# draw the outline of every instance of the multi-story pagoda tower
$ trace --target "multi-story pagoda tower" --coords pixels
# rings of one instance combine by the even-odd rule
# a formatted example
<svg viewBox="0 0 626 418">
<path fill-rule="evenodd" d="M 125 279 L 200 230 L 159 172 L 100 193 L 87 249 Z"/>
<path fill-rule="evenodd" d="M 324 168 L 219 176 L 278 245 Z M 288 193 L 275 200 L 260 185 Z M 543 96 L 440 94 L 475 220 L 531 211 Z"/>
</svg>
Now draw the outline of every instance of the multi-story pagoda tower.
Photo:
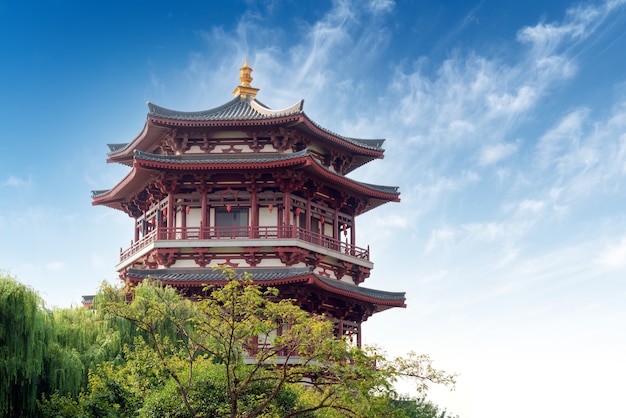
<svg viewBox="0 0 626 418">
<path fill-rule="evenodd" d="M 236 270 L 249 272 L 255 283 L 279 288 L 281 297 L 294 299 L 306 311 L 324 314 L 335 322 L 338 335 L 356 335 L 357 345 L 361 343 L 361 323 L 373 314 L 394 307 L 405 307 L 405 294 L 371 289 L 361 286 L 373 268 L 369 247 L 356 246 L 356 217 L 385 203 L 399 201 L 398 188 L 361 183 L 345 176 L 363 164 L 383 156 L 382 139 L 369 140 L 344 137 L 326 130 L 311 120 L 303 111 L 303 100 L 284 110 L 273 110 L 256 100 L 257 89 L 250 86 L 252 70 L 246 62 L 241 69 L 240 85 L 235 88 L 233 100 L 211 110 L 194 112 L 173 111 L 148 103 L 149 111 L 143 131 L 129 143 L 109 145 L 108 161 L 131 166 L 130 173 L 112 189 L 92 192 L 93 203 L 121 210 L 134 219 L 133 244 L 120 252 L 120 262 L 116 267 L 121 279 L 135 283 L 147 278 L 157 279 L 190 295 L 201 292 L 204 284 L 224 284 L 224 277 L 212 266 L 225 265 Z"/>
</svg>

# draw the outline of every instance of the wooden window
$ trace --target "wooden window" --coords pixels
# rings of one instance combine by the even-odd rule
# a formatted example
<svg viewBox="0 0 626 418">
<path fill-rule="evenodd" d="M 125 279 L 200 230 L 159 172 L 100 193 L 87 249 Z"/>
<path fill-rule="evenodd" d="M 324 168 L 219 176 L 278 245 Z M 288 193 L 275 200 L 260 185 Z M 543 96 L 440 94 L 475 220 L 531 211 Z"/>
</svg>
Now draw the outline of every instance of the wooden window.
<svg viewBox="0 0 626 418">
<path fill-rule="evenodd" d="M 248 218 L 249 208 L 235 207 L 230 208 L 230 212 L 226 207 L 215 207 L 215 214 L 216 215 L 215 222 L 218 236 L 224 236 L 243 237 L 248 236 Z"/>
</svg>

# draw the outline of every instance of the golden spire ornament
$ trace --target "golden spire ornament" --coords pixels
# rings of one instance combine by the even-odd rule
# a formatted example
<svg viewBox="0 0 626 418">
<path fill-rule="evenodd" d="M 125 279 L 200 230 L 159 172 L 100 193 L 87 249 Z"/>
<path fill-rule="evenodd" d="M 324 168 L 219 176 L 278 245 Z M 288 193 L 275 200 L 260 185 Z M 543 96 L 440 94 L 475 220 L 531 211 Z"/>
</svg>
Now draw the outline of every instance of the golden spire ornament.
<svg viewBox="0 0 626 418">
<path fill-rule="evenodd" d="M 253 70 L 248 64 L 247 58 L 246 58 L 243 66 L 239 70 L 241 75 L 239 79 L 241 84 L 234 89 L 233 94 L 242 98 L 251 97 L 249 98 L 254 99 L 259 89 L 251 87 L 251 83 L 253 79 L 251 76 Z"/>
</svg>

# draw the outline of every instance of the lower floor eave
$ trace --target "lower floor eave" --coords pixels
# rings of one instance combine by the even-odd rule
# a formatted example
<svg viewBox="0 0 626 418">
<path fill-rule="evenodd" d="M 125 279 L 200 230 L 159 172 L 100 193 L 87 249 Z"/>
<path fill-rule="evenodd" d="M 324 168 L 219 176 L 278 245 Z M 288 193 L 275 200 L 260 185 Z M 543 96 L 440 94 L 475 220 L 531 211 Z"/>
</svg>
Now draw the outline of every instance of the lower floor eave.
<svg viewBox="0 0 626 418">
<path fill-rule="evenodd" d="M 373 289 L 321 276 L 313 272 L 313 267 L 308 267 L 234 269 L 236 277 L 242 277 L 243 273 L 248 273 L 253 283 L 262 286 L 270 286 L 279 288 L 283 286 L 298 283 L 331 293 L 363 302 L 374 304 L 376 313 L 394 307 L 405 307 L 405 292 L 391 292 Z M 226 284 L 222 270 L 210 268 L 200 269 L 132 269 L 127 270 L 125 277 L 131 282 L 137 282 L 147 279 L 158 280 L 167 285 L 178 288 L 196 288 L 200 289 L 205 286 L 221 286 Z"/>
</svg>

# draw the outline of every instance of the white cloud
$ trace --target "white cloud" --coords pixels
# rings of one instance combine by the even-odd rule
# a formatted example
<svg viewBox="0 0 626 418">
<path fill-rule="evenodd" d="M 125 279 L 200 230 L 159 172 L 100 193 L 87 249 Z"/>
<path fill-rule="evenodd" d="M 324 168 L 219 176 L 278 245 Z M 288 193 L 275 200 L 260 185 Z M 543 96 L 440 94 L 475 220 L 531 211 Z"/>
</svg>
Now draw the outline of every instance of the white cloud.
<svg viewBox="0 0 626 418">
<path fill-rule="evenodd" d="M 24 179 L 19 177 L 13 176 L 9 176 L 2 184 L 3 186 L 10 187 L 22 187 L 30 185 L 32 183 L 31 179 Z"/>
<path fill-rule="evenodd" d="M 586 119 L 589 113 L 589 109 L 578 109 L 571 112 L 561 119 L 556 126 L 552 128 L 539 139 L 537 146 L 537 158 L 539 165 L 543 168 L 552 168 L 558 165 L 562 159 L 563 154 L 569 152 L 572 148 L 576 148 L 579 143 L 583 130 L 582 126 Z"/>
<path fill-rule="evenodd" d="M 468 237 L 475 241 L 490 242 L 498 240 L 498 241 L 509 237 L 510 225 L 496 222 L 487 222 L 485 223 L 472 223 L 464 225 L 463 228 L 468 235 Z"/>
<path fill-rule="evenodd" d="M 537 99 L 537 94 L 534 88 L 529 86 L 521 86 L 514 95 L 504 91 L 501 95 L 494 93 L 487 96 L 487 103 L 489 110 L 493 115 L 502 114 L 517 114 L 525 111 L 531 108 L 535 103 Z"/>
<path fill-rule="evenodd" d="M 370 0 L 367 6 L 371 11 L 376 13 L 385 12 L 389 12 L 394 9 L 395 5 L 395 1 L 391 0 Z"/>
<path fill-rule="evenodd" d="M 545 202 L 536 200 L 528 199 L 522 200 L 519 204 L 518 210 L 522 212 L 530 212 L 537 213 L 542 211 L 545 206 Z"/>
<path fill-rule="evenodd" d="M 427 244 L 426 246 L 425 253 L 428 254 L 435 250 L 436 248 L 449 245 L 455 239 L 456 233 L 451 227 L 445 226 L 440 228 L 432 230 Z"/>
<path fill-rule="evenodd" d="M 517 37 L 520 42 L 527 42 L 531 44 L 535 50 L 541 51 L 541 55 L 549 55 L 563 44 L 574 43 L 582 41 L 594 33 L 614 8 L 615 4 L 608 3 L 597 5 L 581 5 L 568 9 L 564 21 L 560 23 L 540 23 L 531 27 L 525 27 L 518 32 Z"/>
<path fill-rule="evenodd" d="M 626 266 L 626 237 L 623 237 L 619 242 L 614 244 L 608 245 L 598 257 L 597 260 L 599 263 L 607 267 L 613 268 L 617 268 Z"/>
<path fill-rule="evenodd" d="M 588 108 L 580 108 L 569 112 L 559 120 L 541 136 L 536 146 L 534 155 L 535 161 L 534 173 L 527 173 L 545 187 L 559 191 L 560 202 L 554 202 L 560 205 L 592 196 L 611 195 L 619 193 L 622 188 L 626 165 L 626 101 L 620 101 L 609 111 L 596 116 Z"/>
<path fill-rule="evenodd" d="M 495 164 L 517 152 L 518 148 L 518 145 L 514 143 L 496 143 L 498 144 L 489 145 L 485 146 L 481 149 L 479 159 L 479 165 L 484 166 Z"/>
</svg>

